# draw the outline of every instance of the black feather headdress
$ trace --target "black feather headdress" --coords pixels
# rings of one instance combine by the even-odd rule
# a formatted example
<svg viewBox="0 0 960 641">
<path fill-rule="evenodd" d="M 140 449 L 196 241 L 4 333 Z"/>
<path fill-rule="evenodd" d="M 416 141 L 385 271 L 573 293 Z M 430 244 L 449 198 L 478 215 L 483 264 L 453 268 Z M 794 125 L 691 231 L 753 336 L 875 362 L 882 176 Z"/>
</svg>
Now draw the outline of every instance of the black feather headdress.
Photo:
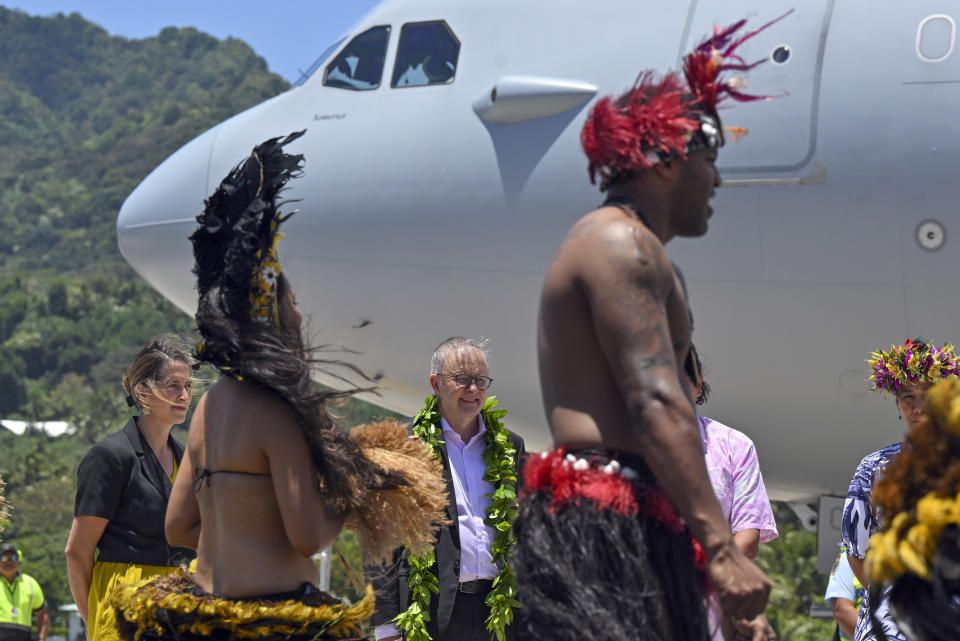
<svg viewBox="0 0 960 641">
<path fill-rule="evenodd" d="M 232 169 L 216 190 L 205 202 L 205 209 L 197 218 L 199 227 L 190 237 L 193 246 L 199 298 L 197 320 L 203 340 L 197 347 L 198 357 L 223 370 L 229 370 L 239 347 L 236 332 L 226 332 L 215 324 L 205 322 L 213 308 L 218 311 L 217 317 L 225 317 L 239 326 L 251 321 L 275 327 L 278 323 L 277 278 L 281 272 L 275 247 L 280 238 L 279 227 L 293 214 L 281 215 L 278 197 L 287 181 L 300 175 L 304 156 L 284 153 L 283 147 L 306 133 L 300 130 L 285 137 L 272 138 L 256 146 L 248 158 Z"/>
<path fill-rule="evenodd" d="M 339 368 L 367 378 L 358 368 L 346 362 L 321 358 L 326 349 L 306 346 L 300 329 L 280 323 L 278 293 L 280 270 L 276 248 L 280 225 L 291 216 L 281 214 L 278 198 L 288 180 L 301 174 L 303 156 L 283 153 L 283 147 L 303 135 L 303 130 L 259 144 L 248 158 L 232 170 L 205 203 L 205 209 L 197 219 L 200 226 L 192 235 L 199 298 L 196 320 L 203 340 L 196 347 L 198 360 L 212 364 L 225 375 L 272 392 L 296 413 L 301 431 L 317 471 L 317 486 L 324 495 L 327 509 L 350 516 L 350 527 L 360 534 L 364 550 L 375 558 L 404 544 L 425 546 L 433 542 L 436 524 L 446 523 L 443 500 L 437 501 L 443 487 L 442 471 L 429 447 L 407 433 L 405 425 L 379 423 L 347 432 L 335 425 L 327 411 L 327 402 L 349 398 L 358 388 L 342 391 L 316 386 L 310 375 L 317 370 L 334 374 Z"/>
</svg>

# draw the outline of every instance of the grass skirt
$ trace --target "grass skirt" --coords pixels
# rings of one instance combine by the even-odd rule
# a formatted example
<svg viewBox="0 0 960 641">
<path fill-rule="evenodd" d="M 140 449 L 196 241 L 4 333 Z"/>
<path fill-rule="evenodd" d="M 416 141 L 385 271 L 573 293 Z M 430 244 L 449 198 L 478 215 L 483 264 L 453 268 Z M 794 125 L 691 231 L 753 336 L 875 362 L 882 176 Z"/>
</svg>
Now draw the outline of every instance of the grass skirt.
<svg viewBox="0 0 960 641">
<path fill-rule="evenodd" d="M 652 475 L 640 457 L 603 450 L 581 451 L 572 456 L 561 449 L 539 455 L 532 453 L 525 468 L 519 515 L 513 525 L 517 540 L 512 563 L 517 575 L 519 600 L 524 604 L 519 613 L 519 638 L 524 640 L 579 641 L 667 640 L 686 641 L 707 641 L 710 636 L 703 606 L 706 556 L 682 524 L 663 492 L 655 488 Z"/>
<path fill-rule="evenodd" d="M 197 641 L 204 639 L 223 641 L 230 639 L 258 639 L 295 641 L 356 640 L 366 638 L 361 627 L 374 611 L 374 597 L 369 586 L 365 598 L 351 607 L 308 584 L 293 593 L 238 599 L 223 598 L 200 590 L 187 572 L 181 570 L 173 574 L 132 585 L 120 584 L 111 595 L 111 604 L 115 607 L 120 636 L 127 641 L 157 641 L 162 640 Z"/>
</svg>

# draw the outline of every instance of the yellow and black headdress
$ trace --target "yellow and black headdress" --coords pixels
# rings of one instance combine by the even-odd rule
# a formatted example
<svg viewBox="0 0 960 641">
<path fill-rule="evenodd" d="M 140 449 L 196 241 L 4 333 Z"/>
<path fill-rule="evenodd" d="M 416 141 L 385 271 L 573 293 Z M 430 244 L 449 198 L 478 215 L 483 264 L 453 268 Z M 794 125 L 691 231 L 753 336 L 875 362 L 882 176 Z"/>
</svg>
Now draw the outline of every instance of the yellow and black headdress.
<svg viewBox="0 0 960 641">
<path fill-rule="evenodd" d="M 278 228 L 293 214 L 281 215 L 278 197 L 288 180 L 300 175 L 304 156 L 284 153 L 283 147 L 304 134 L 301 130 L 287 136 L 270 139 L 255 147 L 250 156 L 231 171 L 206 201 L 204 210 L 197 218 L 199 228 L 190 236 L 193 246 L 199 298 L 197 321 L 203 340 L 197 347 L 198 358 L 214 365 L 224 371 L 229 371 L 239 348 L 238 333 L 213 320 L 222 317 L 238 328 L 250 322 L 275 327 L 279 324 L 277 281 L 281 270 L 277 253 L 277 243 L 282 236 Z"/>
</svg>

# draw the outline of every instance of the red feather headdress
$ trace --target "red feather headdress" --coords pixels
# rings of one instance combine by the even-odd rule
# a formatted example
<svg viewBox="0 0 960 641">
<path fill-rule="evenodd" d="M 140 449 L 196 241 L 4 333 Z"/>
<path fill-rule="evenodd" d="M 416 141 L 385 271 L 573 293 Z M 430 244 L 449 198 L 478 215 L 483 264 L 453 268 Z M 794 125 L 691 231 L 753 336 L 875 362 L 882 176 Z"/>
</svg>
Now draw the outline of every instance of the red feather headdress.
<svg viewBox="0 0 960 641">
<path fill-rule="evenodd" d="M 618 98 L 604 97 L 590 111 L 581 134 L 581 143 L 589 162 L 588 170 L 593 184 L 600 175 L 600 188 L 605 191 L 611 184 L 633 173 L 650 167 L 659 162 L 677 157 L 684 159 L 690 152 L 722 146 L 724 141 L 717 106 L 727 98 L 739 101 L 767 100 L 771 97 L 744 94 L 742 79 L 723 77 L 727 71 L 746 72 L 764 61 L 747 63 L 735 52 L 740 45 L 790 14 L 791 10 L 757 29 L 737 36 L 747 21 L 743 19 L 724 29 L 715 26 L 713 35 L 702 42 L 684 58 L 685 84 L 674 71 L 661 78 L 649 70 L 641 73 L 632 88 Z"/>
</svg>

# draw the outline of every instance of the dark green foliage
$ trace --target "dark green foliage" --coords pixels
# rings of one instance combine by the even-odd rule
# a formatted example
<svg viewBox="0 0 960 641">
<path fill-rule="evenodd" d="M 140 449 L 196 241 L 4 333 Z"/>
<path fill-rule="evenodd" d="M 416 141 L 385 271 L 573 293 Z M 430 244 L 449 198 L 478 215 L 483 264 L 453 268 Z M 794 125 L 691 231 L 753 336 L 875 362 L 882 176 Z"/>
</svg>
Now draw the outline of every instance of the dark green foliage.
<svg viewBox="0 0 960 641">
<path fill-rule="evenodd" d="M 347 427 L 351 427 L 389 418 L 397 419 L 402 421 L 410 417 L 404 417 L 374 404 L 376 396 L 368 393 L 364 398 L 370 401 L 353 398 L 343 406 L 330 408 L 330 414 L 338 424 Z"/>
<path fill-rule="evenodd" d="M 785 503 L 773 502 L 774 512 L 780 536 L 774 541 L 760 545 L 760 554 L 757 564 L 766 573 L 772 584 L 771 596 L 766 616 L 782 641 L 826 641 L 832 637 L 835 624 L 832 620 L 815 620 L 809 616 L 811 605 L 822 605 L 828 577 L 817 573 L 816 534 L 803 528 L 794 514 Z"/>
<path fill-rule="evenodd" d="M 7 415 L 17 411 L 27 400 L 24 379 L 26 367 L 22 359 L 4 348 L 0 348 L 0 415 Z"/>
</svg>

